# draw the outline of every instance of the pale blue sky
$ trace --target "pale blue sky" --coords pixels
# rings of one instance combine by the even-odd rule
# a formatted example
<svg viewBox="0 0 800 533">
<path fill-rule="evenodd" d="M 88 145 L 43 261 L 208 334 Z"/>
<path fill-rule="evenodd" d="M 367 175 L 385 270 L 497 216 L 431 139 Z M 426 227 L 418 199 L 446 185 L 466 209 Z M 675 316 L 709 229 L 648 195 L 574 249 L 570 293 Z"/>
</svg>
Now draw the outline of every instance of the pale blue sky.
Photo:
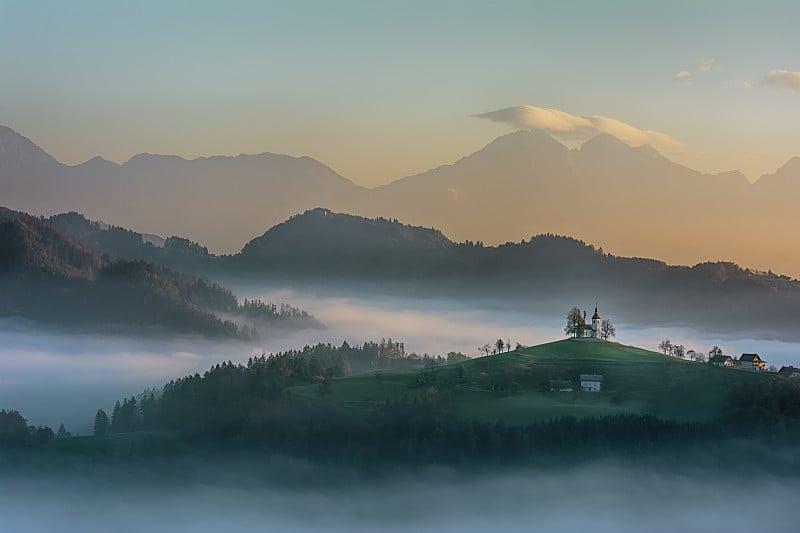
<svg viewBox="0 0 800 533">
<path fill-rule="evenodd" d="M 372 185 L 450 162 L 515 128 L 470 116 L 521 104 L 557 109 L 576 115 L 599 115 L 672 136 L 686 145 L 669 156 L 707 172 L 739 168 L 752 178 L 773 170 L 793 154 L 800 154 L 800 92 L 760 85 L 769 70 L 800 71 L 800 2 L 779 2 L 435 2 L 241 2 L 161 1 L 119 2 L 0 0 L 0 123 L 22 132 L 64 162 L 77 163 L 96 155 L 120 162 L 139 152 L 174 153 L 185 156 L 271 151 L 316 157 L 357 182 Z M 706 73 L 698 70 L 703 58 L 714 59 Z M 692 75 L 679 81 L 672 77 L 684 69 Z"/>
</svg>

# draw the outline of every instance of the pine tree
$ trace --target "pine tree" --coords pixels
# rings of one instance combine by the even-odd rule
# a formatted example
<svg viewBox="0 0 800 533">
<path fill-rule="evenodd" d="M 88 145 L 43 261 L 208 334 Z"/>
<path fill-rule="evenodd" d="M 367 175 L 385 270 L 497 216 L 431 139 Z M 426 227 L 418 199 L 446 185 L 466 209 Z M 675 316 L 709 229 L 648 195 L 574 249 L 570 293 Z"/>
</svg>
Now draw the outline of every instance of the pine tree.
<svg viewBox="0 0 800 533">
<path fill-rule="evenodd" d="M 109 420 L 107 415 L 102 408 L 97 411 L 95 418 L 94 425 L 94 435 L 102 435 L 108 433 L 109 425 Z"/>
</svg>

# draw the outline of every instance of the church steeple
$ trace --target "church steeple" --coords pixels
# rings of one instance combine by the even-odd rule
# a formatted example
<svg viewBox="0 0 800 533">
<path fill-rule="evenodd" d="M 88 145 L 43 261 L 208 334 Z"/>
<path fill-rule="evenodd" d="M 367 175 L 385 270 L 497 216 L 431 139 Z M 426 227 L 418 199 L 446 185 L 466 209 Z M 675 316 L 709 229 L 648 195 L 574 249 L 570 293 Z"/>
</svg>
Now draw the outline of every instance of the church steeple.
<svg viewBox="0 0 800 533">
<path fill-rule="evenodd" d="M 601 334 L 601 319 L 596 306 L 595 309 L 594 314 L 592 317 L 592 336 L 595 338 L 600 338 Z"/>
</svg>

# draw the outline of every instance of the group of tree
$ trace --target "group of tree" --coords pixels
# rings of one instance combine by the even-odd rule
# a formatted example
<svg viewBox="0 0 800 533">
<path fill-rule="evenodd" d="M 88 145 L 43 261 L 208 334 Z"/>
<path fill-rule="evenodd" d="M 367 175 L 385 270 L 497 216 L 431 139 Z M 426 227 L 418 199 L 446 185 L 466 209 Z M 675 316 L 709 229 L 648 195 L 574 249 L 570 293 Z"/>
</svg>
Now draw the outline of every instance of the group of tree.
<svg viewBox="0 0 800 533">
<path fill-rule="evenodd" d="M 690 360 L 698 362 L 706 362 L 706 355 L 702 352 L 695 351 L 694 349 L 687 349 L 683 344 L 675 344 L 668 339 L 664 339 L 659 343 L 658 348 L 666 355 L 682 359 L 687 358 Z M 708 357 L 709 359 L 717 355 L 722 355 L 722 351 L 718 346 L 714 346 L 708 353 Z"/>
<path fill-rule="evenodd" d="M 487 343 L 482 346 L 478 347 L 478 352 L 485 356 L 494 355 L 505 352 L 508 352 L 512 350 L 511 339 L 505 341 L 501 338 L 499 338 L 492 343 Z M 516 350 L 522 347 L 518 342 Z"/>
<path fill-rule="evenodd" d="M 269 355 L 264 354 L 249 358 L 246 364 L 235 364 L 229 361 L 214 365 L 202 375 L 198 373 L 168 382 L 160 391 L 148 391 L 138 397 L 130 397 L 115 404 L 110 417 L 102 407 L 95 413 L 94 433 L 124 432 L 144 429 L 167 428 L 179 429 L 203 427 L 209 420 L 226 421 L 227 425 L 238 427 L 246 417 L 279 400 L 287 387 L 319 383 L 321 393 L 329 388 L 331 379 L 365 371 L 395 368 L 419 368 L 436 366 L 463 360 L 467 356 L 453 351 L 446 357 L 405 353 L 404 343 L 382 338 L 381 342 L 364 342 L 361 346 L 321 344 Z"/>
<path fill-rule="evenodd" d="M 52 429 L 46 426 L 37 426 L 29 425 L 26 419 L 16 410 L 6 410 L 0 410 L 0 447 L 18 448 L 35 445 L 43 444 L 52 439 L 55 435 Z"/>
</svg>

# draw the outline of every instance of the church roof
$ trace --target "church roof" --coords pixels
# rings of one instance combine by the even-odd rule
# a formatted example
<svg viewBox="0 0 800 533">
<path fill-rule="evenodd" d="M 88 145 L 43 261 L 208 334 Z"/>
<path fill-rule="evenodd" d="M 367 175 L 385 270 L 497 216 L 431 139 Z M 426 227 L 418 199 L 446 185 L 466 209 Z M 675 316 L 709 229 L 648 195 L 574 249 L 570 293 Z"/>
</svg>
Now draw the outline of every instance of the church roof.
<svg viewBox="0 0 800 533">
<path fill-rule="evenodd" d="M 593 320 L 598 319 L 600 319 L 600 317 L 598 313 L 597 307 L 595 307 L 594 315 L 592 317 Z"/>
</svg>

